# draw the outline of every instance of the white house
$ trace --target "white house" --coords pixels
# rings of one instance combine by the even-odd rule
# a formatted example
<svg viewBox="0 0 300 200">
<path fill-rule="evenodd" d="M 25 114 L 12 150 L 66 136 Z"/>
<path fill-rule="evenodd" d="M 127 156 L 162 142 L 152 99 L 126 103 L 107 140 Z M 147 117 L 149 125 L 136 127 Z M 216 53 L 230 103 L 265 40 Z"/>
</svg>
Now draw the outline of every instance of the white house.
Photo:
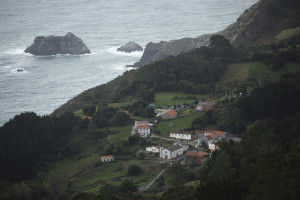
<svg viewBox="0 0 300 200">
<path fill-rule="evenodd" d="M 148 137 L 150 134 L 150 126 L 148 125 L 137 125 L 137 130 L 140 135 L 140 136 L 144 137 Z"/>
<path fill-rule="evenodd" d="M 171 132 L 169 137 L 171 138 L 182 139 L 187 140 L 191 140 L 192 138 L 192 132 L 186 131 L 173 131 Z"/>
<path fill-rule="evenodd" d="M 199 137 L 198 139 L 194 141 L 196 144 L 196 146 L 202 146 L 203 143 L 206 143 L 208 146 L 211 142 L 212 144 L 217 138 L 218 137 L 214 134 L 209 134 L 211 135 L 203 136 Z"/>
<path fill-rule="evenodd" d="M 169 147 L 165 149 L 163 149 L 161 150 L 160 157 L 166 159 L 172 159 L 177 157 L 178 156 L 183 154 L 183 148 L 179 145 L 174 145 Z"/>
<path fill-rule="evenodd" d="M 135 126 L 133 126 L 131 134 L 133 135 L 138 133 L 141 137 L 149 137 L 151 131 L 151 127 L 152 123 L 151 125 L 148 121 L 135 121 Z"/>
<path fill-rule="evenodd" d="M 180 145 L 183 149 L 183 151 L 187 151 L 189 149 L 189 145 L 183 142 L 179 141 L 176 141 L 172 144 L 175 145 Z"/>
<path fill-rule="evenodd" d="M 214 150 L 219 149 L 219 146 L 214 142 L 212 143 L 210 143 L 208 147 L 209 147 L 210 150 Z"/>
<path fill-rule="evenodd" d="M 151 147 L 146 147 L 146 151 L 148 152 L 159 153 L 159 147 L 157 146 L 149 146 Z"/>
<path fill-rule="evenodd" d="M 107 156 L 101 156 L 101 162 L 110 162 L 114 161 L 114 159 L 113 155 L 109 155 Z"/>
</svg>

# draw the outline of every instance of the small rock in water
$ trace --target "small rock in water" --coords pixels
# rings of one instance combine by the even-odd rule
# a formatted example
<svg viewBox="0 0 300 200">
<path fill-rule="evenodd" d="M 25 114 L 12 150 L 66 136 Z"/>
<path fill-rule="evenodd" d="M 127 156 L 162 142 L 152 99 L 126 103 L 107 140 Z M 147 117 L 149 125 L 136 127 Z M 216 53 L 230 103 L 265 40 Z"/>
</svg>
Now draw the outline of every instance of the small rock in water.
<svg viewBox="0 0 300 200">
<path fill-rule="evenodd" d="M 116 50 L 119 51 L 129 53 L 136 51 L 143 51 L 143 48 L 141 46 L 134 42 L 130 42 L 126 44 L 127 45 L 122 46 Z"/>
</svg>

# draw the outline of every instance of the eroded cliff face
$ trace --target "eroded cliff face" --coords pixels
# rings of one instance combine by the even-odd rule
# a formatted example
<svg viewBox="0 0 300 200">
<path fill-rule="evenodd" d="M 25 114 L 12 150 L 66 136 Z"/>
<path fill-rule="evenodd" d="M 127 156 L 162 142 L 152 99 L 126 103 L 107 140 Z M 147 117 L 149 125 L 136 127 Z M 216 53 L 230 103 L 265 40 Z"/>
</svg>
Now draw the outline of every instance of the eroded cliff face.
<svg viewBox="0 0 300 200">
<path fill-rule="evenodd" d="M 236 22 L 226 28 L 222 31 L 216 34 L 224 35 L 234 46 L 244 45 L 249 47 L 264 37 L 266 33 L 270 33 L 274 28 L 279 21 L 286 16 L 287 12 L 288 12 L 292 9 L 292 5 L 297 5 L 296 1 L 292 0 L 261 0 L 242 13 Z"/>
<path fill-rule="evenodd" d="M 196 38 L 185 38 L 177 40 L 172 40 L 168 42 L 164 41 L 158 42 L 160 43 L 155 43 L 151 42 L 146 45 L 143 55 L 139 62 L 136 63 L 132 66 L 127 66 L 130 67 L 140 67 L 145 65 L 156 61 L 161 60 L 171 55 L 175 56 L 180 54 L 181 53 L 187 52 L 208 44 L 209 43 L 209 39 L 211 35 L 202 35 Z"/>
<path fill-rule="evenodd" d="M 235 46 L 244 45 L 252 45 L 260 39 L 267 33 L 270 33 L 276 27 L 275 25 L 288 14 L 290 10 L 299 8 L 299 2 L 296 0 L 261 0 L 252 6 L 241 14 L 237 21 L 221 31 L 213 34 L 202 35 L 196 38 L 185 38 L 176 40 L 172 40 L 168 42 L 164 41 L 157 43 L 153 43 L 151 42 L 147 44 L 142 57 L 140 61 L 129 67 L 139 67 L 162 59 L 172 55 L 173 56 L 196 49 L 209 44 L 209 39 L 212 35 L 217 34 L 223 35 L 225 37 Z"/>
</svg>

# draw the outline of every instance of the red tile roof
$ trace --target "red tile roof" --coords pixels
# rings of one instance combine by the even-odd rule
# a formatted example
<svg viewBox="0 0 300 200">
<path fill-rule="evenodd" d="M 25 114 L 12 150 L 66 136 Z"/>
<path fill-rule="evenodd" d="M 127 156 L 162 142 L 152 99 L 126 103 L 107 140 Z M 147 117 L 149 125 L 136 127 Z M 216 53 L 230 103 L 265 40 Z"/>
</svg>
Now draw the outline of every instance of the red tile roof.
<svg viewBox="0 0 300 200">
<path fill-rule="evenodd" d="M 137 125 L 137 128 L 140 129 L 150 129 L 149 125 Z"/>
<path fill-rule="evenodd" d="M 228 133 L 226 132 L 219 131 L 211 130 L 206 130 L 206 133 L 211 133 L 221 135 L 225 135 Z"/>
<path fill-rule="evenodd" d="M 212 133 L 213 134 L 206 135 L 214 139 L 215 138 L 217 138 L 217 135 Z"/>
<path fill-rule="evenodd" d="M 214 102 L 210 102 L 207 101 L 199 103 L 200 106 L 205 107 L 210 107 L 215 106 L 215 103 Z"/>
<path fill-rule="evenodd" d="M 114 158 L 113 155 L 109 155 L 107 156 L 103 156 L 100 158 L 105 159 L 113 159 Z"/>
<path fill-rule="evenodd" d="M 89 116 L 83 116 L 82 119 L 88 118 L 89 120 L 93 118 Z"/>
<path fill-rule="evenodd" d="M 201 156 L 201 157 L 209 154 L 203 151 L 199 151 L 198 153 L 197 151 L 197 156 Z"/>
<path fill-rule="evenodd" d="M 199 156 L 200 157 L 204 157 L 202 156 L 208 155 L 208 153 L 201 151 L 187 151 L 185 155 L 188 156 L 195 157 Z"/>
<path fill-rule="evenodd" d="M 170 110 L 167 114 L 171 116 L 173 116 L 177 115 L 177 112 L 174 110 Z"/>
</svg>

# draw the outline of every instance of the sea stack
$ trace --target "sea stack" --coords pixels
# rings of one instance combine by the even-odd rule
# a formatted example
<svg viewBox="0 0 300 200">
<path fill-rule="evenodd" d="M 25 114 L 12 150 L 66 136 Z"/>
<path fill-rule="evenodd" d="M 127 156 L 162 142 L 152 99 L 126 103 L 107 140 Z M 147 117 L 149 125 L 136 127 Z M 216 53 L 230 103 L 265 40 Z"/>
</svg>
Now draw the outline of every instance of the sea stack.
<svg viewBox="0 0 300 200">
<path fill-rule="evenodd" d="M 86 54 L 90 53 L 90 51 L 80 38 L 79 38 L 72 33 L 70 32 L 63 36 L 55 36 L 51 35 L 46 37 L 44 36 L 39 36 L 34 39 L 34 43 L 25 50 L 26 53 L 29 53 L 34 55 L 45 56 L 60 54 L 69 54 L 73 55 Z"/>
<path fill-rule="evenodd" d="M 129 53 L 136 51 L 143 51 L 143 48 L 141 46 L 134 42 L 130 42 L 126 44 L 127 45 L 122 46 L 116 50 L 119 51 Z"/>
</svg>

